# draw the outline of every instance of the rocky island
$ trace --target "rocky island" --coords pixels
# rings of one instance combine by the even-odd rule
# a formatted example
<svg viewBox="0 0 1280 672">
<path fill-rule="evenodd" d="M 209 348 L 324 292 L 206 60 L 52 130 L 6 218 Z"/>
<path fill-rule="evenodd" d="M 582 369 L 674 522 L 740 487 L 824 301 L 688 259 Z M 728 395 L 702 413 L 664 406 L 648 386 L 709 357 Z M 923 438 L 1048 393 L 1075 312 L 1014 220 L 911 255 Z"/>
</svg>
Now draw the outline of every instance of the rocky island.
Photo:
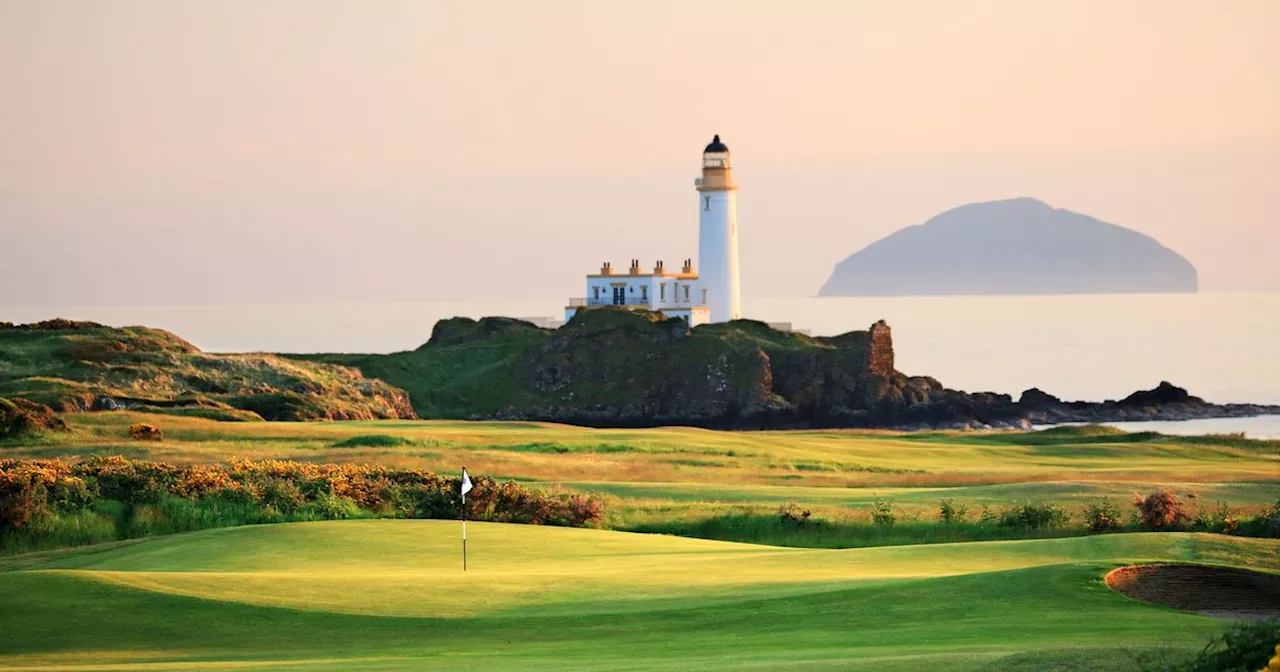
<svg viewBox="0 0 1280 672">
<path fill-rule="evenodd" d="M 839 263 L 818 296 L 859 296 L 1150 293 L 1197 292 L 1198 273 L 1189 261 L 1145 234 L 1064 209 L 1054 208 L 1032 197 L 965 205 L 939 214 L 921 225 L 907 227 L 862 249 Z"/>
</svg>

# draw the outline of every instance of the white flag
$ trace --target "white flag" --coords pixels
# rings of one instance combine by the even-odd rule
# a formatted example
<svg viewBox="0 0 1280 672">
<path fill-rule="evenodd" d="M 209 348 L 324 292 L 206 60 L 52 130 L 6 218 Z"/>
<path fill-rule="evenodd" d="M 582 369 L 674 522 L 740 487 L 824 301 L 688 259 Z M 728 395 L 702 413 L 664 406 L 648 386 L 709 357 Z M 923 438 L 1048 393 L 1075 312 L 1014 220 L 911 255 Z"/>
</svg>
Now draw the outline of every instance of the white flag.
<svg viewBox="0 0 1280 672">
<path fill-rule="evenodd" d="M 461 492 L 463 496 L 473 489 L 473 485 L 465 468 L 465 466 L 462 471 Z"/>
</svg>

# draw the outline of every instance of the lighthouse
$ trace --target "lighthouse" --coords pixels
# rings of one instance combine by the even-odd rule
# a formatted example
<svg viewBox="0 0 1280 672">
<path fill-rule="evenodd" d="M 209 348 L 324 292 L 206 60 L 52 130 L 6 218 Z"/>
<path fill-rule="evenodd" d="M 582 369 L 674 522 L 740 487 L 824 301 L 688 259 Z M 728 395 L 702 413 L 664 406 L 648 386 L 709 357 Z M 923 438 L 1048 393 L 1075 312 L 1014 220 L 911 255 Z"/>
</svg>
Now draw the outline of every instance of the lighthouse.
<svg viewBox="0 0 1280 672">
<path fill-rule="evenodd" d="M 699 222 L 699 248 L 696 268 L 692 257 L 684 258 L 679 266 L 668 267 L 663 260 L 656 260 L 651 270 L 637 258 L 632 258 L 626 271 L 615 270 L 611 261 L 604 261 L 597 272 L 586 275 L 586 296 L 570 298 L 565 308 L 565 321 L 569 322 L 583 309 L 607 308 L 661 312 L 665 317 L 682 319 L 691 327 L 741 318 L 737 232 L 736 186 L 732 178 L 729 150 L 717 134 L 702 153 L 702 175 L 694 181 L 698 196 Z"/>
<path fill-rule="evenodd" d="M 698 273 L 701 291 L 709 307 L 711 322 L 722 322 L 741 318 L 737 229 L 736 185 L 732 177 L 729 149 L 717 134 L 711 143 L 705 147 L 702 158 L 702 175 L 694 181 L 698 193 L 699 227 Z"/>
</svg>

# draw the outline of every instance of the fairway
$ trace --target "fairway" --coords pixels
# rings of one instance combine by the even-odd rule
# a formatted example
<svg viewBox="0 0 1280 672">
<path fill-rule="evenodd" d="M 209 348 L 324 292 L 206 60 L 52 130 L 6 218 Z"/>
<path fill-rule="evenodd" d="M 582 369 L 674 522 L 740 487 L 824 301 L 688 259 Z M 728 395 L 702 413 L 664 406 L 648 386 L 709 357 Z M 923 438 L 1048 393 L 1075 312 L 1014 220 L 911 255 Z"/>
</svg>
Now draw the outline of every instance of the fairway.
<svg viewBox="0 0 1280 672">
<path fill-rule="evenodd" d="M 790 431 L 726 432 L 691 428 L 599 429 L 529 422 L 393 421 L 318 423 L 239 423 L 129 412 L 64 414 L 72 431 L 55 438 L 5 446 L 5 458 L 123 455 L 138 459 L 206 463 L 238 458 L 385 464 L 454 474 L 465 463 L 471 472 L 606 496 L 609 527 L 713 516 L 742 508 L 768 513 L 791 501 L 832 519 L 864 519 L 870 503 L 885 496 L 910 515 L 934 519 L 940 499 L 950 498 L 975 508 L 1024 501 L 1046 501 L 1076 508 L 1104 496 L 1123 502 L 1157 487 L 1170 487 L 1209 506 L 1221 501 L 1247 514 L 1257 513 L 1280 499 L 1280 441 L 1252 441 L 1223 437 L 1186 438 L 1144 434 L 1068 432 L 972 432 Z M 145 443 L 130 440 L 127 427 L 138 421 L 163 428 L 165 440 Z"/>
<path fill-rule="evenodd" d="M 1280 570 L 1280 542 L 1195 534 L 1126 534 L 1081 538 L 838 550 L 792 549 L 607 531 L 478 523 L 471 526 L 471 571 L 462 572 L 456 521 L 337 521 L 211 530 L 10 563 L 14 571 L 0 572 L 0 666 L 17 669 L 147 669 L 287 665 L 286 669 L 437 668 L 511 669 L 664 668 L 712 669 L 775 664 L 903 671 L 946 659 L 950 669 L 1016 669 L 1026 655 L 1107 661 L 1127 651 L 1173 643 L 1186 649 L 1220 627 L 1216 620 L 1136 602 L 1107 589 L 1102 576 L 1117 565 L 1171 560 Z"/>
<path fill-rule="evenodd" d="M 421 669 L 684 669 L 1027 670 L 1136 670 L 1135 656 L 1156 652 L 1195 653 L 1224 621 L 1137 601 L 1109 589 L 1103 578 L 1116 567 L 1159 562 L 1195 563 L 1280 573 L 1280 540 L 1185 532 L 1086 534 L 1080 512 L 1104 496 L 1128 508 L 1132 495 L 1167 486 L 1192 510 L 1256 516 L 1280 499 L 1280 443 L 1225 437 L 1182 438 L 1085 428 L 1042 432 L 721 432 L 689 428 L 591 429 L 542 423 L 429 421 L 241 423 L 131 412 L 64 414 L 69 432 L 4 443 L 3 457 L 81 459 L 101 454 L 180 463 L 226 463 L 235 459 L 390 465 L 454 474 L 465 463 L 473 474 L 514 479 L 541 490 L 588 493 L 603 502 L 605 515 L 596 529 L 471 522 L 468 572 L 462 572 L 459 522 L 450 520 L 346 520 L 228 527 L 74 548 L 0 552 L 0 668 L 42 670 L 296 669 L 300 670 Z M 1075 516 L 1073 528 L 1026 530 L 973 521 L 981 514 L 1026 502 L 1052 503 Z M 780 512 L 795 504 L 826 522 L 791 533 L 774 533 Z M 698 524 L 745 515 L 767 524 L 759 537 L 748 527 L 699 532 Z M 942 500 L 969 507 L 969 527 L 940 523 Z M 871 524 L 872 506 L 890 499 L 899 522 L 886 530 Z M 128 427 L 138 421 L 163 429 L 162 441 L 132 441 Z M 688 534 L 637 534 L 626 529 Z M 716 538 L 780 544 L 731 543 Z"/>
</svg>

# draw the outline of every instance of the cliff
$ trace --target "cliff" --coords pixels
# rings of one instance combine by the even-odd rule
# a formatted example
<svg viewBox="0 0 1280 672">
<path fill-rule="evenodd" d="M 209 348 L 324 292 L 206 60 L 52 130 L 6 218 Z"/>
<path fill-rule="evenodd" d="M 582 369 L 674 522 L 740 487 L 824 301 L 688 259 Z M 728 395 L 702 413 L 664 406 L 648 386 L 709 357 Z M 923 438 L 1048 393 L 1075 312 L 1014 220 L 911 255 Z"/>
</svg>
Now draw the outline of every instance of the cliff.
<svg viewBox="0 0 1280 672">
<path fill-rule="evenodd" d="M 428 418 L 534 420 L 604 427 L 686 425 L 723 429 L 868 427 L 910 429 L 1018 427 L 1041 423 L 1216 417 L 1280 412 L 1263 406 L 1210 404 L 1166 383 L 1118 402 L 1065 402 L 1038 390 L 1027 390 L 1017 402 L 1006 394 L 950 390 L 933 378 L 907 376 L 895 370 L 892 331 L 882 320 L 866 330 L 819 338 L 773 330 L 763 323 L 747 320 L 688 328 L 683 321 L 654 313 L 608 308 L 581 311 L 561 329 L 549 330 L 510 318 L 454 319 L 438 322 L 429 341 L 414 351 L 382 355 L 311 355 L 294 357 L 352 366 L 407 391 L 419 416 Z"/>
<path fill-rule="evenodd" d="M 1195 292 L 1198 288 L 1197 270 L 1183 257 L 1145 234 L 1028 198 L 965 205 L 940 214 L 921 225 L 908 227 L 872 244 L 840 262 L 818 295 L 822 296 L 1005 294 L 1073 294 Z"/>
<path fill-rule="evenodd" d="M 0 397 L 29 400 L 61 412 L 134 408 L 225 419 L 284 420 L 414 418 L 406 393 L 381 381 L 364 378 L 357 370 L 332 364 L 301 362 L 270 354 L 209 355 L 170 332 L 142 327 L 113 328 L 94 323 L 54 320 L 28 325 L 0 324 Z"/>
<path fill-rule="evenodd" d="M 864 330 L 827 338 L 775 331 L 763 323 L 747 320 L 689 328 L 679 319 L 666 319 L 659 313 L 604 308 L 582 311 L 561 329 L 549 330 L 506 318 L 444 320 L 437 324 L 429 341 L 415 351 L 383 355 L 309 355 L 302 358 L 352 366 L 407 390 L 421 417 L 544 420 L 594 426 L 692 425 L 715 428 L 864 427 L 1005 421 L 987 410 L 992 403 L 1013 404 L 1008 396 L 975 397 L 947 390 L 932 378 L 910 378 L 895 370 L 891 328 L 881 321 Z"/>
</svg>

